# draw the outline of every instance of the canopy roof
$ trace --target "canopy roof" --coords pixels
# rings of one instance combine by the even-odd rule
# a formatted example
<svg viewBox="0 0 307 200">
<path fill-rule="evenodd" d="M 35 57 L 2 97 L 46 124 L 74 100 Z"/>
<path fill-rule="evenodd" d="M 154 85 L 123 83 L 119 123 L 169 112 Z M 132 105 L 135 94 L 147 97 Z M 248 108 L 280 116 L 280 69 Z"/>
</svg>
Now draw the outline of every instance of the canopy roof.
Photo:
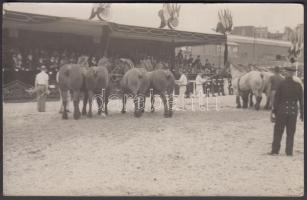
<svg viewBox="0 0 307 200">
<path fill-rule="evenodd" d="M 225 36 L 221 34 L 211 34 L 181 31 L 164 29 L 143 27 L 119 24 L 105 21 L 98 21 L 86 20 L 71 18 L 50 16 L 11 11 L 5 10 L 3 18 L 3 28 L 38 31 L 64 33 L 69 33 L 79 35 L 84 35 L 88 36 L 101 37 L 103 33 L 103 29 L 110 29 L 110 37 L 116 39 L 115 38 L 133 40 L 145 40 L 161 42 L 173 44 L 175 46 L 189 46 L 207 44 L 221 44 L 226 41 Z"/>
</svg>

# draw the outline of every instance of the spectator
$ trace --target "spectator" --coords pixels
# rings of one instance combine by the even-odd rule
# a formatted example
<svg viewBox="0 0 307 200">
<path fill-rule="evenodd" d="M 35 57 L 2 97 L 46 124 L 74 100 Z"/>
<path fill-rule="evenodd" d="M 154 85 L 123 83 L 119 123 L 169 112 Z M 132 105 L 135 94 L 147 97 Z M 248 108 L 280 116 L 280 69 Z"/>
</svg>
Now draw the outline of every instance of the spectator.
<svg viewBox="0 0 307 200">
<path fill-rule="evenodd" d="M 185 93 L 187 88 L 187 84 L 188 82 L 187 78 L 184 73 L 180 72 L 182 73 L 178 72 L 181 74 L 179 79 L 177 81 L 176 79 L 176 84 L 179 85 L 179 91 L 178 100 L 177 104 L 179 108 L 185 109 L 185 101 L 184 103 Z"/>
<path fill-rule="evenodd" d="M 188 61 L 188 67 L 191 68 L 192 67 L 193 59 L 192 55 L 190 53 Z"/>
<path fill-rule="evenodd" d="M 212 66 L 211 65 L 208 59 L 206 59 L 205 62 L 205 68 L 211 69 Z"/>
<path fill-rule="evenodd" d="M 192 66 L 192 68 L 195 68 L 197 72 L 200 72 L 201 67 L 201 63 L 200 56 L 199 54 L 193 63 Z"/>
<path fill-rule="evenodd" d="M 176 57 L 177 60 L 179 65 L 181 65 L 183 61 L 183 57 L 182 50 L 180 49 Z"/>
<path fill-rule="evenodd" d="M 203 82 L 204 84 L 207 80 L 203 78 L 201 73 L 198 73 L 195 80 L 195 94 L 200 97 L 204 96 L 203 95 Z"/>
<path fill-rule="evenodd" d="M 40 73 L 36 75 L 35 80 L 35 91 L 37 92 L 38 110 L 40 112 L 45 112 L 45 108 L 46 98 L 49 91 L 48 92 L 49 77 L 47 73 L 46 72 L 46 66 L 42 65 L 40 69 L 41 69 L 41 71 Z"/>
</svg>

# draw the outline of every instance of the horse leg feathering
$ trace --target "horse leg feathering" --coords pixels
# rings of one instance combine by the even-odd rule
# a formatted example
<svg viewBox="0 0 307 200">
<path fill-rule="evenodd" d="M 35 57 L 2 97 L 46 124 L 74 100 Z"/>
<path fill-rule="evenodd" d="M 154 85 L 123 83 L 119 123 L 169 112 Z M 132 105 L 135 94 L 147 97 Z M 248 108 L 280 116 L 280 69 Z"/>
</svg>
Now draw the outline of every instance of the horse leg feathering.
<svg viewBox="0 0 307 200">
<path fill-rule="evenodd" d="M 61 90 L 60 89 L 62 100 L 63 110 L 62 114 L 62 118 L 64 119 L 68 119 L 67 110 L 67 98 L 68 94 L 67 96 L 67 90 L 66 92 Z"/>
<path fill-rule="evenodd" d="M 134 116 L 137 117 L 141 117 L 142 112 L 141 114 L 140 110 L 140 107 L 139 102 L 140 104 L 139 95 L 134 95 L 134 103 L 135 107 Z"/>
<path fill-rule="evenodd" d="M 107 89 L 104 89 L 102 93 L 103 93 L 104 108 L 104 111 L 105 115 L 108 115 L 108 108 L 109 96 L 109 92 L 110 92 L 109 88 L 105 88 Z"/>
<path fill-rule="evenodd" d="M 260 106 L 260 105 L 262 98 L 261 96 L 257 96 L 256 99 L 255 109 L 258 110 L 259 110 Z"/>
<path fill-rule="evenodd" d="M 126 107 L 127 97 L 125 93 L 123 93 L 122 98 L 122 108 L 121 113 L 124 113 L 122 114 L 126 113 Z"/>
<path fill-rule="evenodd" d="M 236 100 L 237 108 L 241 108 L 241 104 L 240 97 L 239 95 L 236 95 Z"/>
<path fill-rule="evenodd" d="M 153 89 L 150 89 L 150 93 L 151 105 L 151 112 L 154 112 L 155 110 L 154 105 L 155 101 Z"/>
<path fill-rule="evenodd" d="M 172 106 L 173 108 L 173 93 L 169 93 L 169 101 L 168 99 L 169 103 L 169 114 L 168 112 L 169 117 L 172 117 L 173 113 Z"/>
<path fill-rule="evenodd" d="M 167 96 L 163 93 L 160 94 L 164 107 L 164 117 L 168 118 L 169 116 L 169 112 L 168 107 L 167 103 L 168 104 L 166 97 Z"/>
<path fill-rule="evenodd" d="M 89 109 L 87 115 L 90 119 L 92 116 L 92 103 L 93 95 L 93 91 L 89 91 L 88 93 L 88 97 Z"/>
<path fill-rule="evenodd" d="M 83 102 L 82 115 L 86 115 L 87 113 L 86 108 L 88 100 L 88 91 L 85 91 L 84 94 Z"/>
<path fill-rule="evenodd" d="M 76 119 L 76 120 L 80 118 L 81 114 L 79 108 L 79 101 L 80 91 L 73 91 L 73 96 L 74 112 L 74 119 Z"/>
</svg>

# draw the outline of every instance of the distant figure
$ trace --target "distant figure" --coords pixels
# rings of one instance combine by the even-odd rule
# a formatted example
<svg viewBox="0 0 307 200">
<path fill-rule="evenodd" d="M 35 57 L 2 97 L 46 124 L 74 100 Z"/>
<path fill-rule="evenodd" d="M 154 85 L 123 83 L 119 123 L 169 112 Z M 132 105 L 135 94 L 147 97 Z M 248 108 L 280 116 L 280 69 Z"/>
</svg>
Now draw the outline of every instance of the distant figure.
<svg viewBox="0 0 307 200">
<path fill-rule="evenodd" d="M 188 82 L 187 78 L 184 73 L 181 73 L 180 77 L 179 79 L 175 81 L 178 86 L 179 84 L 179 91 L 178 102 L 177 102 L 179 106 L 180 107 L 184 109 L 185 107 L 184 101 L 186 89 L 188 87 L 186 87 Z"/>
<path fill-rule="evenodd" d="M 274 75 L 270 77 L 271 91 L 270 97 L 271 101 L 272 108 L 273 110 L 275 96 L 277 88 L 278 88 L 280 84 L 284 79 L 281 75 L 280 73 L 280 69 L 279 66 L 275 66 L 274 71 Z"/>
<path fill-rule="evenodd" d="M 45 107 L 47 94 L 49 93 L 48 87 L 49 83 L 49 76 L 46 72 L 46 66 L 42 65 L 41 68 L 41 72 L 36 75 L 35 80 L 35 90 L 37 94 L 37 99 L 38 105 L 37 103 L 38 112 L 45 112 Z"/>
<path fill-rule="evenodd" d="M 200 97 L 204 96 L 203 95 L 203 82 L 204 84 L 207 80 L 202 78 L 202 74 L 200 73 L 198 73 L 195 80 L 195 94 Z"/>
<path fill-rule="evenodd" d="M 183 61 L 183 57 L 182 50 L 180 49 L 176 57 L 177 57 L 177 59 L 180 65 Z"/>
<path fill-rule="evenodd" d="M 193 62 L 193 58 L 191 54 L 190 54 L 188 59 L 188 63 L 189 67 L 191 67 Z"/>
<path fill-rule="evenodd" d="M 293 154 L 294 136 L 296 128 L 297 117 L 298 113 L 298 108 L 297 101 L 299 103 L 300 118 L 302 122 L 304 119 L 304 102 L 303 97 L 304 95 L 302 85 L 294 80 L 293 77 L 296 70 L 294 66 L 286 67 L 286 77 L 284 81 L 282 81 L 276 91 L 273 109 L 271 115 L 271 121 L 275 122 L 273 139 L 271 152 L 268 154 L 273 155 L 277 155 L 280 149 L 282 136 L 285 128 L 286 128 L 286 135 L 287 133 L 286 142 L 286 147 L 285 151 L 287 156 L 292 156 Z"/>
<path fill-rule="evenodd" d="M 205 62 L 205 68 L 207 69 L 211 69 L 212 66 L 211 65 L 208 59 L 206 59 Z"/>
<path fill-rule="evenodd" d="M 201 63 L 200 56 L 199 54 L 193 63 L 193 68 L 197 68 L 195 69 L 199 72 L 201 67 Z"/>
</svg>

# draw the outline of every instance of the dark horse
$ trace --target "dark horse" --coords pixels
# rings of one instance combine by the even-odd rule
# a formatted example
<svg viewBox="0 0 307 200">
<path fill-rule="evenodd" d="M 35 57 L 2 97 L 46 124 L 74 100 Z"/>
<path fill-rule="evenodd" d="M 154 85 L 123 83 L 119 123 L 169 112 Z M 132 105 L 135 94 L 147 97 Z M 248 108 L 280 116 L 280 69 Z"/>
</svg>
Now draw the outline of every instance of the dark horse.
<svg viewBox="0 0 307 200">
<path fill-rule="evenodd" d="M 121 86 L 123 94 L 122 95 L 122 103 L 123 101 L 122 113 L 126 113 L 126 108 L 127 94 L 132 94 L 133 96 L 135 108 L 134 115 L 136 117 L 140 117 L 144 111 L 145 106 L 146 94 L 148 91 L 150 83 L 148 75 L 145 69 L 141 68 L 132 68 L 125 73 L 121 81 Z"/>
<path fill-rule="evenodd" d="M 175 80 L 174 76 L 171 71 L 167 70 L 160 69 L 150 72 L 148 72 L 150 81 L 150 86 L 153 90 L 153 94 L 151 96 L 151 112 L 154 112 L 154 95 L 156 94 L 160 95 L 164 105 L 164 116 L 167 117 L 172 117 L 173 111 L 172 112 L 173 100 L 173 94 L 175 86 Z"/>
</svg>

